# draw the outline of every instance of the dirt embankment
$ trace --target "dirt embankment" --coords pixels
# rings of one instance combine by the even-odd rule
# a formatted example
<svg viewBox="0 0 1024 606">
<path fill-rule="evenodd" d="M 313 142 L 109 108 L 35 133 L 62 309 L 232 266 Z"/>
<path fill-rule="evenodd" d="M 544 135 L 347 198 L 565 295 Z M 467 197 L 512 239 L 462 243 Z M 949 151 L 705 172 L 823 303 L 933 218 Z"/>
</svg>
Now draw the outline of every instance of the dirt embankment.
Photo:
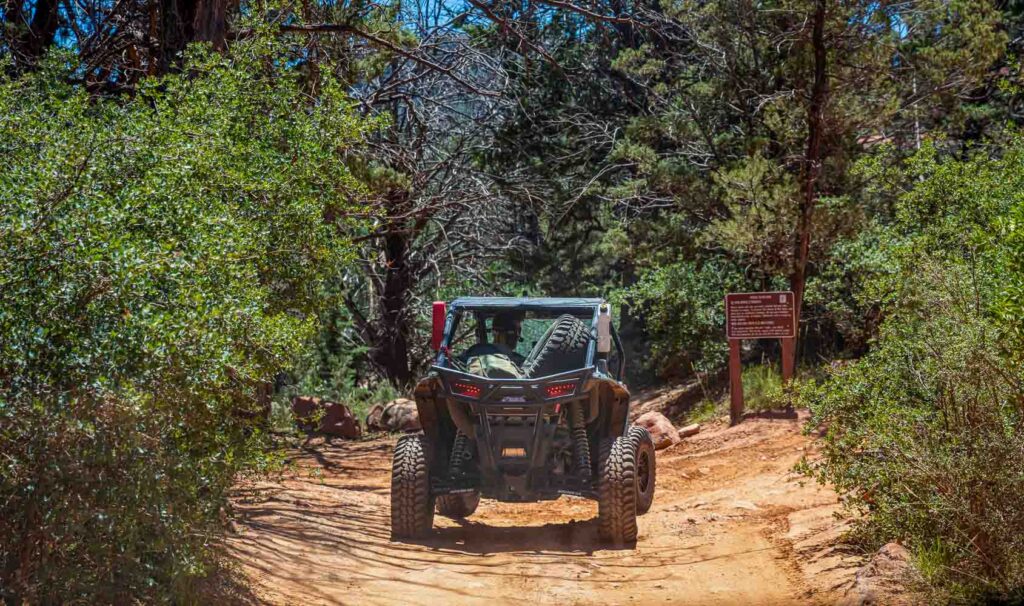
<svg viewBox="0 0 1024 606">
<path fill-rule="evenodd" d="M 434 536 L 418 544 L 389 541 L 389 471 L 393 437 L 328 445 L 317 441 L 293 452 L 295 469 L 277 480 L 239 487 L 235 500 L 239 521 L 228 547 L 259 601 L 274 604 L 679 604 L 751 604 L 834 603 L 843 598 L 864 558 L 836 546 L 844 525 L 833 516 L 837 509 L 835 493 L 791 472 L 794 465 L 814 444 L 800 432 L 801 420 L 750 419 L 734 429 L 718 421 L 682 443 L 658 453 L 657 492 L 652 510 L 640 519 L 640 538 L 635 549 L 611 550 L 597 541 L 595 503 L 567 497 L 555 502 L 523 505 L 483 501 L 477 513 L 463 523 L 436 516 Z"/>
</svg>

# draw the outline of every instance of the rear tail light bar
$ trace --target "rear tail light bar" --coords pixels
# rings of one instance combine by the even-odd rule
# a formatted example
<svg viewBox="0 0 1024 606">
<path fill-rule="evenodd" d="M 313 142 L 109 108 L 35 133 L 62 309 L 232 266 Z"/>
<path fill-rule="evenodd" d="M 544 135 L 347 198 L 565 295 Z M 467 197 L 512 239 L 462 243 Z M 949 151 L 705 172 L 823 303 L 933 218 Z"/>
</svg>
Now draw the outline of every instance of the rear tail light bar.
<svg viewBox="0 0 1024 606">
<path fill-rule="evenodd" d="M 545 392 L 548 398 L 554 398 L 568 396 L 574 394 L 576 389 L 576 383 L 558 383 L 556 384 L 552 384 L 545 386 Z"/>
<path fill-rule="evenodd" d="M 482 393 L 482 390 L 480 386 L 469 383 L 457 382 L 453 382 L 451 385 L 452 392 L 456 394 L 472 398 L 479 398 Z"/>
<path fill-rule="evenodd" d="M 564 383 L 555 383 L 546 385 L 542 388 L 546 399 L 551 399 L 571 396 L 576 393 L 577 385 L 574 381 Z M 482 396 L 483 388 L 478 384 L 462 381 L 452 381 L 450 384 L 450 389 L 453 394 L 474 399 L 478 399 Z M 515 402 L 527 402 L 526 398 L 522 396 L 509 396 L 501 403 L 508 403 L 513 401 L 512 398 L 515 397 Z"/>
</svg>

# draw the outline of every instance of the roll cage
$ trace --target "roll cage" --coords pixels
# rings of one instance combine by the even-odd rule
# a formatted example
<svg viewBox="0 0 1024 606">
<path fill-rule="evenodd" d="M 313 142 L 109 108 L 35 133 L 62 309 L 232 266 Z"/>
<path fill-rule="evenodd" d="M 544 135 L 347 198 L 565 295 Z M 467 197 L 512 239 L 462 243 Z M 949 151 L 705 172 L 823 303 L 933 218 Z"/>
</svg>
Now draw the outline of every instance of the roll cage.
<svg viewBox="0 0 1024 606">
<path fill-rule="evenodd" d="M 599 298 L 525 298 L 503 297 L 464 297 L 452 300 L 447 309 L 442 340 L 433 365 L 433 369 L 452 369 L 451 350 L 452 342 L 462 322 L 470 315 L 477 320 L 476 334 L 479 341 L 486 339 L 482 321 L 485 316 L 505 311 L 530 312 L 555 316 L 563 314 L 573 315 L 589 323 L 593 335 L 597 337 L 600 311 L 605 301 Z M 625 367 L 625 359 L 622 346 L 615 327 L 610 325 L 610 335 L 615 355 L 599 354 L 597 350 L 597 338 L 590 340 L 583 368 L 594 368 L 596 373 L 606 375 L 621 383 Z M 608 366 L 609 356 L 614 360 L 614 369 Z"/>
</svg>

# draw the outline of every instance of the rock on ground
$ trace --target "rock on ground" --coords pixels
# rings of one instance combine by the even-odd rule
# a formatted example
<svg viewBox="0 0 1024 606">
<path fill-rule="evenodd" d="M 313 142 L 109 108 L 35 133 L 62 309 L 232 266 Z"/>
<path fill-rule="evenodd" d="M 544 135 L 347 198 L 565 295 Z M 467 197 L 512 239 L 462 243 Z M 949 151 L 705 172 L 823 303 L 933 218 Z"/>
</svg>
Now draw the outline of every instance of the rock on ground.
<svg viewBox="0 0 1024 606">
<path fill-rule="evenodd" d="M 386 429 L 382 423 L 382 418 L 384 409 L 384 405 L 380 404 L 376 404 L 371 409 L 367 415 L 365 421 L 366 428 L 368 432 L 381 431 L 386 431 Z"/>
<path fill-rule="evenodd" d="M 700 432 L 701 425 L 695 423 L 679 429 L 677 434 L 682 438 L 689 437 L 695 435 Z"/>
<path fill-rule="evenodd" d="M 299 427 L 307 431 L 314 431 L 330 436 L 334 436 L 349 439 L 359 438 L 362 433 L 359 422 L 349 408 L 341 403 L 324 400 L 318 397 L 306 396 L 296 396 L 292 401 L 292 410 Z"/>
<path fill-rule="evenodd" d="M 373 407 L 367 416 L 366 420 L 367 430 L 372 431 L 397 432 L 413 432 L 420 431 L 421 427 L 418 417 L 418 411 L 414 401 L 406 398 L 400 398 L 383 405 L 377 405 Z"/>
<path fill-rule="evenodd" d="M 875 554 L 870 561 L 857 572 L 853 583 L 841 603 L 844 606 L 860 606 L 909 603 L 912 598 L 904 593 L 906 584 L 912 574 L 911 556 L 908 550 L 898 543 L 887 543 Z"/>
<path fill-rule="evenodd" d="M 635 425 L 646 428 L 650 434 L 656 450 L 660 450 L 678 443 L 681 439 L 678 432 L 669 419 L 659 412 L 651 411 L 640 415 L 634 422 Z"/>
</svg>

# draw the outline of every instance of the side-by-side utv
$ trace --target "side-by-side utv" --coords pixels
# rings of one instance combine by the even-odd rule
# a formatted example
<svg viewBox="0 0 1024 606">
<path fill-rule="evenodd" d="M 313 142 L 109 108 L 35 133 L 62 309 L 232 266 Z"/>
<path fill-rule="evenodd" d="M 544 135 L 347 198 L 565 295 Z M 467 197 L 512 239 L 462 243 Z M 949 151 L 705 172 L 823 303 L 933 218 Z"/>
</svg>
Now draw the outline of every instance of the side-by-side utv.
<svg viewBox="0 0 1024 606">
<path fill-rule="evenodd" d="M 636 542 L 638 517 L 651 507 L 655 485 L 655 451 L 646 429 L 629 425 L 629 394 L 622 380 L 624 360 L 621 344 L 612 322 L 608 304 L 597 298 L 459 298 L 448 304 L 438 301 L 433 306 L 435 363 L 413 391 L 424 433 L 402 436 L 394 451 L 391 492 L 391 526 L 393 538 L 421 538 L 431 531 L 434 512 L 457 519 L 473 514 L 482 496 L 508 502 L 533 502 L 574 495 L 599 501 L 598 531 L 601 539 L 621 544 Z"/>
</svg>

